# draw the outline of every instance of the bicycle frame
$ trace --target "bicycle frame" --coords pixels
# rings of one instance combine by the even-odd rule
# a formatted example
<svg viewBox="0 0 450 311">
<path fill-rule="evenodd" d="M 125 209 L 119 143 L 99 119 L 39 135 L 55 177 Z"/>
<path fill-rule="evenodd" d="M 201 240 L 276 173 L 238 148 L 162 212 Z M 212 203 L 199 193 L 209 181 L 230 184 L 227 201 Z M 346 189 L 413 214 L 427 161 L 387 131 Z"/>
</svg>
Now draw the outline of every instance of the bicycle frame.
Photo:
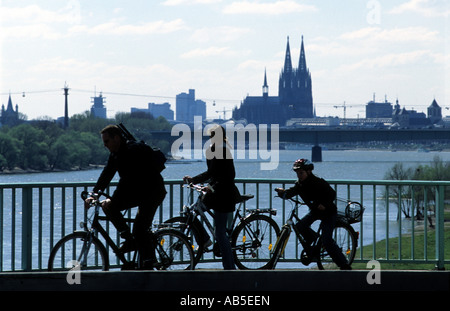
<svg viewBox="0 0 450 311">
<path fill-rule="evenodd" d="M 285 239 L 284 244 L 279 255 L 281 257 L 284 253 L 286 247 L 291 233 L 293 229 L 299 241 L 303 247 L 303 249 L 306 249 L 307 245 L 305 240 L 301 233 L 298 230 L 297 226 L 293 225 L 296 223 L 301 220 L 300 219 L 296 212 L 298 209 L 298 205 L 306 205 L 306 204 L 293 199 L 290 199 L 295 203 L 296 203 L 295 207 L 291 210 L 290 214 L 286 222 L 282 227 L 281 231 L 282 231 L 279 236 L 276 243 L 277 244 L 282 237 L 283 235 L 283 231 L 289 230 L 288 231 L 287 236 Z M 321 238 L 321 234 L 320 237 L 312 244 L 314 245 L 318 243 L 320 238 Z M 320 229 L 316 232 L 318 235 L 321 230 L 321 227 L 318 228 Z M 294 224 L 294 218 L 296 222 Z"/>
<path fill-rule="evenodd" d="M 94 206 L 95 210 L 94 211 L 94 215 L 91 223 L 91 227 L 89 228 L 87 223 L 83 222 L 84 231 L 88 233 L 90 238 L 88 245 L 84 245 L 81 254 L 86 254 L 90 247 L 92 242 L 92 237 L 99 233 L 104 239 L 106 244 L 111 247 L 113 251 L 119 260 L 124 264 L 130 263 L 130 261 L 125 258 L 125 254 L 120 251 L 117 245 L 112 239 L 108 233 L 103 227 L 99 220 L 106 221 L 110 220 L 105 216 L 99 216 L 100 206 L 101 206 L 100 202 L 96 202 Z M 137 256 L 137 252 L 135 252 L 133 258 L 131 262 L 135 262 Z M 125 219 L 129 222 L 134 222 L 134 219 Z M 79 262 L 83 264 L 82 260 Z"/>
<path fill-rule="evenodd" d="M 197 191 L 199 194 L 195 203 L 192 203 L 188 206 L 184 206 L 182 214 L 186 215 L 188 224 L 194 222 L 198 215 L 206 226 L 214 238 L 214 227 L 209 220 L 205 212 L 209 215 L 214 219 L 215 217 L 213 212 L 209 209 L 208 209 L 201 199 L 204 194 L 200 186 L 190 184 L 192 185 L 185 186 Z M 227 229 L 231 238 L 231 233 L 236 226 L 238 220 L 242 222 L 251 215 L 256 214 L 269 213 L 276 216 L 276 210 L 272 209 L 261 209 L 249 210 L 243 217 L 240 212 L 244 205 L 245 200 L 240 202 L 232 221 Z M 253 196 L 247 196 L 247 199 L 253 198 Z"/>
</svg>

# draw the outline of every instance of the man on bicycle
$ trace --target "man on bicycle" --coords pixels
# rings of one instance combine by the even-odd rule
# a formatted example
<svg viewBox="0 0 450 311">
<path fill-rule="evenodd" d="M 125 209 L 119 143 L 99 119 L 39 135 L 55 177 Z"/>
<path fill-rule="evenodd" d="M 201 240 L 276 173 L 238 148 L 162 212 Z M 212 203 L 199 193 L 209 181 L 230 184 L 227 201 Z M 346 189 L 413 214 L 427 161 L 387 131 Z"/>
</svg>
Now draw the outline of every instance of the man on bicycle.
<svg viewBox="0 0 450 311">
<path fill-rule="evenodd" d="M 119 249 L 124 253 L 138 249 L 142 260 L 144 269 L 152 269 L 155 260 L 154 245 L 150 228 L 157 208 L 165 198 L 166 192 L 163 179 L 152 158 L 150 147 L 138 142 L 125 140 L 120 129 L 115 125 L 109 125 L 101 131 L 101 137 L 106 148 L 111 152 L 107 164 L 104 168 L 93 190 L 94 194 L 104 190 L 109 184 L 117 171 L 120 179 L 111 199 L 106 199 L 102 204 L 102 209 L 125 241 Z M 132 233 L 121 212 L 137 206 L 138 208 Z M 86 203 L 93 198 L 88 198 Z"/>
<path fill-rule="evenodd" d="M 293 165 L 293 169 L 296 173 L 298 178 L 294 186 L 288 189 L 276 188 L 275 190 L 281 198 L 291 198 L 296 195 L 300 196 L 310 210 L 308 214 L 303 217 L 296 225 L 299 231 L 310 246 L 316 239 L 315 233 L 310 227 L 313 222 L 320 219 L 322 227 L 322 235 L 323 243 L 327 251 L 335 263 L 339 266 L 341 270 L 350 270 L 351 268 L 347 260 L 338 247 L 332 237 L 335 226 L 337 215 L 337 208 L 334 202 L 336 194 L 333 188 L 323 179 L 318 177 L 313 174 L 314 164 L 306 159 L 297 159 Z"/>
</svg>

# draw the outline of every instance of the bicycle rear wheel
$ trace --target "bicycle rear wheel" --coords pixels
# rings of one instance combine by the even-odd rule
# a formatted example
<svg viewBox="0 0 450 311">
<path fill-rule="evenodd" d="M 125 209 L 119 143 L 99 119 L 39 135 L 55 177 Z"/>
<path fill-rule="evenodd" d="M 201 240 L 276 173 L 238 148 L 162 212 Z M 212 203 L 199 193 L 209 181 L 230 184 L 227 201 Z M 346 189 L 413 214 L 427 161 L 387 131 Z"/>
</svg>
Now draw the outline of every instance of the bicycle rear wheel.
<svg viewBox="0 0 450 311">
<path fill-rule="evenodd" d="M 109 270 L 109 260 L 107 252 L 103 244 L 95 237 L 84 231 L 80 231 L 69 234 L 58 241 L 51 251 L 48 263 L 48 271 L 58 271 L 79 270 L 100 270 L 105 271 Z"/>
<path fill-rule="evenodd" d="M 347 260 L 350 266 L 353 261 L 356 253 L 357 245 L 357 236 L 352 226 L 342 223 L 338 223 L 334 231 L 333 238 Z M 328 253 L 322 245 L 320 248 L 320 253 L 317 265 L 320 270 L 328 270 L 339 269 L 339 267 L 335 264 L 331 258 Z"/>
<path fill-rule="evenodd" d="M 236 265 L 241 269 L 267 269 L 271 256 L 271 251 L 277 240 L 280 230 L 278 226 L 274 220 L 266 215 L 258 214 L 254 214 L 244 219 L 235 229 L 232 234 L 231 244 Z"/>
<path fill-rule="evenodd" d="M 186 236 L 178 230 L 163 228 L 165 229 L 160 229 L 153 232 L 156 239 L 156 252 L 157 262 L 155 265 L 156 270 L 194 270 L 195 267 L 194 262 L 194 256 L 191 244 Z"/>
</svg>

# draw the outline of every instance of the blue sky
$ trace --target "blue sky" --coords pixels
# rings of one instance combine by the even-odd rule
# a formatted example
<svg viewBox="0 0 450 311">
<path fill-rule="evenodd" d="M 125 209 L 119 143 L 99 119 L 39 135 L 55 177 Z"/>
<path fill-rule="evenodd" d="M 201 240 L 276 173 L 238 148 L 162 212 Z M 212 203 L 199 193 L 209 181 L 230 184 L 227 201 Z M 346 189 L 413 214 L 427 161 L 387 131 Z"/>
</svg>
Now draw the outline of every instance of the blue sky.
<svg viewBox="0 0 450 311">
<path fill-rule="evenodd" d="M 377 100 L 399 101 L 402 106 L 424 112 L 434 98 L 443 107 L 450 107 L 449 5 L 447 0 L 326 0 L 322 1 L 304 0 L 162 0 L 158 1 L 116 0 L 39 0 L 0 0 L 0 90 L 2 103 L 6 105 L 10 91 L 15 105 L 31 119 L 43 116 L 57 117 L 63 115 L 63 88 L 65 81 L 69 86 L 69 115 L 89 110 L 95 91 L 104 93 L 109 117 L 120 111 L 130 111 L 131 107 L 145 108 L 148 102 L 162 103 L 169 102 L 175 110 L 175 96 L 192 88 L 196 90 L 196 97 L 207 101 L 207 115 L 211 117 L 224 116 L 216 112 L 225 110 L 228 118 L 233 107 L 238 106 L 247 94 L 255 96 L 262 93 L 263 75 L 266 68 L 270 95 L 278 95 L 278 77 L 283 65 L 287 36 L 289 36 L 294 67 L 297 66 L 302 34 L 304 38 L 307 64 L 312 75 L 313 99 L 317 114 L 321 116 L 343 116 L 343 109 L 334 107 L 347 103 L 347 117 L 364 117 L 364 106 L 375 94 Z M 450 114 L 449 110 L 443 110 L 444 115 Z"/>
</svg>

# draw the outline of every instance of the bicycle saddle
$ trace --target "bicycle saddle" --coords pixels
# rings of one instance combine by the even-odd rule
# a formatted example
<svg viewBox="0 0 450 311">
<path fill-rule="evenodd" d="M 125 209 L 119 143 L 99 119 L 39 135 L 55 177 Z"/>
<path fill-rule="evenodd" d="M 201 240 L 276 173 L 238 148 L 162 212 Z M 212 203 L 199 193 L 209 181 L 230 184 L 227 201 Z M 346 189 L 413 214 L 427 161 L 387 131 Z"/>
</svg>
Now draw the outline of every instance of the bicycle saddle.
<svg viewBox="0 0 450 311">
<path fill-rule="evenodd" d="M 245 195 L 240 195 L 240 197 L 237 203 L 239 203 L 244 202 L 254 197 L 254 195 L 248 194 L 243 194 Z"/>
</svg>

